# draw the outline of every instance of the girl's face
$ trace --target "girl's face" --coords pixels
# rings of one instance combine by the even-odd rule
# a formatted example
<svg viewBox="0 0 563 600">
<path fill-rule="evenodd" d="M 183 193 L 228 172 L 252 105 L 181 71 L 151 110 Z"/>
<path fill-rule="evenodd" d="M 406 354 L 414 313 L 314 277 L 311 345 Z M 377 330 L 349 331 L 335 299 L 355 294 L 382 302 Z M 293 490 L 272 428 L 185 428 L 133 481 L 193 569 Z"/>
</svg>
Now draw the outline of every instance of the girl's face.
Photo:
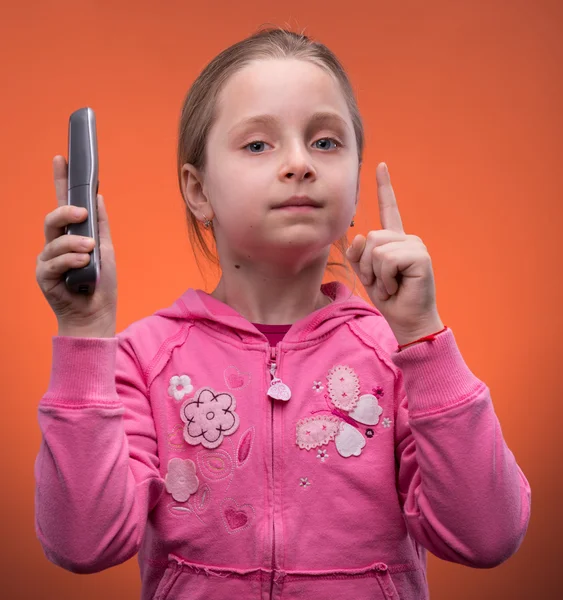
<svg viewBox="0 0 563 600">
<path fill-rule="evenodd" d="M 234 258 L 282 262 L 287 261 L 302 262 L 327 253 L 331 244 L 346 233 L 354 214 L 358 195 L 359 167 L 355 134 L 345 99 L 337 81 L 326 71 L 310 62 L 292 59 L 254 61 L 231 77 L 222 89 L 217 101 L 217 118 L 208 135 L 203 191 L 213 209 L 218 251 L 223 257 L 227 251 Z M 320 205 L 316 208 L 284 209 L 275 208 L 295 195 L 306 195 Z"/>
</svg>

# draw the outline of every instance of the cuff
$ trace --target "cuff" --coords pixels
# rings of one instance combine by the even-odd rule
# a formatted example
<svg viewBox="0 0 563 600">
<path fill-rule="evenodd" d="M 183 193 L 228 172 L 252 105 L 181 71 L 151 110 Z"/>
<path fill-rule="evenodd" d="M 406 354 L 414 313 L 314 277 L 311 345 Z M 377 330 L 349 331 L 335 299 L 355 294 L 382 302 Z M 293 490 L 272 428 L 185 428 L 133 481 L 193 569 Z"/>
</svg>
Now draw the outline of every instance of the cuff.
<svg viewBox="0 0 563 600">
<path fill-rule="evenodd" d="M 118 338 L 88 338 L 65 336 L 52 336 L 52 365 L 50 383 L 47 391 L 40 403 L 49 403 L 81 405 L 93 403 L 117 405 L 121 404 L 116 389 L 115 377 L 116 373 L 116 358 L 118 342 Z"/>
<path fill-rule="evenodd" d="M 433 341 L 427 341 L 415 344 L 400 351 L 395 351 L 391 356 L 393 363 L 401 370 L 404 380 L 404 385 L 408 400 L 409 413 L 422 412 L 448 407 L 457 404 L 465 399 L 475 395 L 485 384 L 472 373 L 466 364 L 457 346 L 453 332 L 449 328 L 437 336 Z"/>
</svg>

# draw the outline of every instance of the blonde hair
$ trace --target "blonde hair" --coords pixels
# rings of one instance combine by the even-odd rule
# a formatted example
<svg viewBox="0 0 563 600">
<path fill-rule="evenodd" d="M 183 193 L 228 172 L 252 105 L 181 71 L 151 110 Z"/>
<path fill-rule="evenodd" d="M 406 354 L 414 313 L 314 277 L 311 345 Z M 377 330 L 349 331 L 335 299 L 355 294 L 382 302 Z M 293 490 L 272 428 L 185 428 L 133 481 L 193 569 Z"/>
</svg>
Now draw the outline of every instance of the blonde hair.
<svg viewBox="0 0 563 600">
<path fill-rule="evenodd" d="M 340 85 L 350 112 L 357 144 L 358 162 L 362 163 L 364 143 L 364 130 L 355 95 L 345 70 L 335 55 L 322 43 L 311 40 L 308 36 L 282 28 L 269 28 L 258 31 L 249 37 L 225 49 L 208 64 L 193 83 L 184 100 L 180 118 L 177 154 L 178 181 L 182 195 L 182 166 L 188 162 L 201 171 L 205 170 L 206 142 L 216 115 L 215 104 L 220 91 L 228 78 L 254 60 L 292 58 L 311 62 L 333 75 Z M 219 260 L 209 247 L 206 238 L 210 232 L 215 246 L 215 237 L 212 224 L 209 230 L 204 228 L 186 204 L 188 231 L 197 265 L 203 276 L 197 250 L 214 265 L 220 268 Z M 346 234 L 333 244 L 341 254 L 343 262 L 327 261 L 327 269 L 332 272 L 331 267 L 341 267 L 353 280 L 355 289 L 356 281 L 353 271 L 349 268 L 345 255 L 349 244 Z"/>
</svg>

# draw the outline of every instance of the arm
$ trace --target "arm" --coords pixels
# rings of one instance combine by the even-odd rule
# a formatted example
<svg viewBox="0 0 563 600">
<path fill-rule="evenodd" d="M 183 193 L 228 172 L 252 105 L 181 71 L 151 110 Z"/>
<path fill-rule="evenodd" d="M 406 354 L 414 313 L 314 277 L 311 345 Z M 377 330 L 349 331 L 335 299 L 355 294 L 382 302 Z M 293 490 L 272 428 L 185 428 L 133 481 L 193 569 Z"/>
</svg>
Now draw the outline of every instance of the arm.
<svg viewBox="0 0 563 600">
<path fill-rule="evenodd" d="M 517 551 L 525 535 L 530 517 L 531 493 L 529 484 L 504 440 L 499 422 L 494 410 L 488 388 L 469 371 L 456 345 L 452 332 L 446 331 L 430 343 L 417 344 L 394 354 L 392 360 L 401 370 L 397 383 L 397 395 L 401 400 L 397 409 L 396 440 L 399 497 L 405 514 L 408 529 L 415 539 L 439 558 L 473 567 L 488 568 L 501 564 Z"/>
<path fill-rule="evenodd" d="M 35 463 L 36 492 L 35 519 L 37 536 L 48 559 L 59 566 L 77 573 L 89 573 L 102 570 L 125 561 L 138 551 L 144 532 L 148 513 L 156 503 L 164 487 L 158 469 L 156 437 L 142 369 L 128 338 L 95 338 L 58 336 L 53 338 L 53 366 L 49 388 L 39 404 L 38 420 L 42 434 L 41 446 Z"/>
</svg>

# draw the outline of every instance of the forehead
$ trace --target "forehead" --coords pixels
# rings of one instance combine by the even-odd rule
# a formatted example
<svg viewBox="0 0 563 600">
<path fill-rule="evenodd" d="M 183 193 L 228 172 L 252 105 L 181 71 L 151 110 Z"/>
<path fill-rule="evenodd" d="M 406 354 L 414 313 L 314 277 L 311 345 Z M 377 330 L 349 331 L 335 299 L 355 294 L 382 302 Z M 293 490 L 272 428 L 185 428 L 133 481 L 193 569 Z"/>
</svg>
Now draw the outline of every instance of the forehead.
<svg viewBox="0 0 563 600">
<path fill-rule="evenodd" d="M 320 109 L 334 111 L 341 115 L 346 121 L 350 121 L 347 103 L 339 83 L 333 75 L 319 66 L 307 61 L 295 59 L 267 59 L 253 61 L 231 76 L 224 85 L 217 100 L 216 111 L 216 125 L 220 128 L 226 127 L 240 119 L 265 112 L 281 118 L 296 119 L 304 118 Z"/>
</svg>

